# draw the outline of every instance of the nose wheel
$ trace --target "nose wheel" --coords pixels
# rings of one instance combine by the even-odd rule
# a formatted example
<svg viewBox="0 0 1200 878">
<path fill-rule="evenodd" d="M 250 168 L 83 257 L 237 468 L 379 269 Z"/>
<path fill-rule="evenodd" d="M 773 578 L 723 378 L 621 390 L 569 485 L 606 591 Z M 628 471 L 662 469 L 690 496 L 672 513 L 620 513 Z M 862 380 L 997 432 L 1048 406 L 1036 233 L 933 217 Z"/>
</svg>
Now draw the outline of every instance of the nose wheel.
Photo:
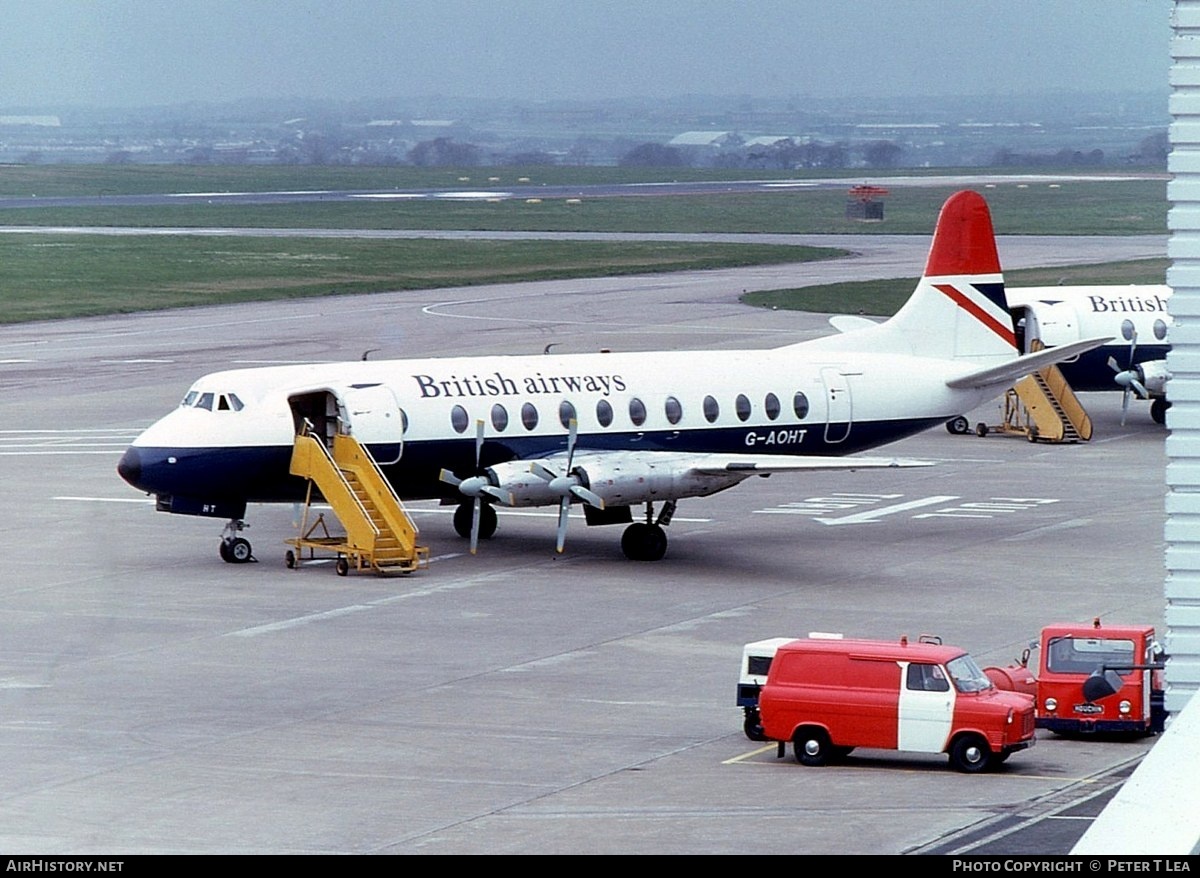
<svg viewBox="0 0 1200 878">
<path fill-rule="evenodd" d="M 248 540 L 238 534 L 245 526 L 245 522 L 239 519 L 234 519 L 229 522 L 224 529 L 219 547 L 219 556 L 227 563 L 239 564 L 254 561 L 251 544 Z"/>
</svg>

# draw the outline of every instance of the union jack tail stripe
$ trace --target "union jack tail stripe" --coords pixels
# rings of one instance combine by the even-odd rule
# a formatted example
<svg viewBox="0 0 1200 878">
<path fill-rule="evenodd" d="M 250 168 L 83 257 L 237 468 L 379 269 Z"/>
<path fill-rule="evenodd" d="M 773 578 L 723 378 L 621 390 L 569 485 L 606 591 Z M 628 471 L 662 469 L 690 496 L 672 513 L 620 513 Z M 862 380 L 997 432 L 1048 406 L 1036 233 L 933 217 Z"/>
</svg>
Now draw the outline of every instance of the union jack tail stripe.
<svg viewBox="0 0 1200 878">
<path fill-rule="evenodd" d="M 1001 320 L 989 313 L 967 294 L 951 283 L 934 283 L 933 287 L 948 297 L 960 307 L 1015 349 L 1017 342 L 1008 314 Z M 1003 297 L 1003 283 L 999 284 L 970 284 L 971 288 L 983 294 L 990 303 L 995 304 L 994 291 L 985 287 L 998 287 L 999 295 Z"/>
</svg>

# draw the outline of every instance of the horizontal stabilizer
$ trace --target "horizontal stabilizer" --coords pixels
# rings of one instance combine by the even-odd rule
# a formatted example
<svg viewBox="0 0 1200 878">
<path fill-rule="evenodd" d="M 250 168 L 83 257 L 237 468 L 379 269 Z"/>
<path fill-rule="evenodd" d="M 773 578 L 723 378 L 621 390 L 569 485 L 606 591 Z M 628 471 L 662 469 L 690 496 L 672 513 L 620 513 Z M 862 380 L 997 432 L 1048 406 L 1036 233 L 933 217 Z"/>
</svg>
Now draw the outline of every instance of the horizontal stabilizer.
<svg viewBox="0 0 1200 878">
<path fill-rule="evenodd" d="M 831 316 L 828 322 L 840 333 L 851 332 L 857 330 L 879 326 L 878 322 L 862 316 L 842 314 Z"/>
<path fill-rule="evenodd" d="M 1042 350 L 1034 353 L 1026 354 L 1001 364 L 976 370 L 946 381 L 946 385 L 953 389 L 982 389 L 990 387 L 1002 387 L 1048 366 L 1071 358 L 1111 341 L 1112 337 L 1089 339 Z"/>
</svg>

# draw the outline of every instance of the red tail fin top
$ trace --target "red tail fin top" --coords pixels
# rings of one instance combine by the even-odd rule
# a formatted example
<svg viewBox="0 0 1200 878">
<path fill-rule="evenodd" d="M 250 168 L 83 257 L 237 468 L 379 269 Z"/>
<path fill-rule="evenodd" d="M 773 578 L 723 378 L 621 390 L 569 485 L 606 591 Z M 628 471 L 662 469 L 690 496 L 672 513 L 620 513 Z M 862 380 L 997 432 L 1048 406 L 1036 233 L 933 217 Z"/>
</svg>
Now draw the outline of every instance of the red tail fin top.
<svg viewBox="0 0 1200 878">
<path fill-rule="evenodd" d="M 999 274 L 1001 270 L 989 209 L 984 198 L 977 192 L 966 190 L 953 194 L 945 203 L 939 216 L 925 270 L 925 276 Z"/>
</svg>

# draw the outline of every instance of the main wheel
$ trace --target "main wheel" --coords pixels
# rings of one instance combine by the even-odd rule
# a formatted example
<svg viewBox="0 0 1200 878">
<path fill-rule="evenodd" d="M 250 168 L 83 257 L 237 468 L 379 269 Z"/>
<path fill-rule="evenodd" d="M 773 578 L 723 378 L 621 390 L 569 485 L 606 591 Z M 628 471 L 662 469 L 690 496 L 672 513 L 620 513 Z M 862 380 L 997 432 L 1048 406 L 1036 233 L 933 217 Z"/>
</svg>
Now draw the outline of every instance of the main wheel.
<svg viewBox="0 0 1200 878">
<path fill-rule="evenodd" d="M 487 503 L 483 503 L 480 510 L 479 525 L 479 539 L 490 539 L 496 532 L 498 520 L 497 514 L 493 506 Z"/>
<path fill-rule="evenodd" d="M 832 753 L 832 746 L 826 732 L 820 728 L 812 727 L 801 728 L 796 732 L 793 741 L 795 757 L 798 763 L 811 767 L 820 767 L 826 765 Z"/>
<path fill-rule="evenodd" d="M 292 550 L 288 550 L 285 555 L 285 566 L 289 569 L 295 568 L 296 564 L 296 555 Z"/>
<path fill-rule="evenodd" d="M 468 502 L 460 504 L 456 507 L 453 517 L 453 523 L 455 531 L 462 538 L 469 538 L 471 532 L 472 514 L 473 516 L 472 504 Z"/>
<path fill-rule="evenodd" d="M 965 773 L 977 773 L 987 770 L 993 763 L 993 755 L 985 739 L 976 734 L 967 734 L 958 738 L 953 744 L 949 752 L 949 759 L 954 768 Z"/>
<path fill-rule="evenodd" d="M 667 538 L 664 530 L 660 525 L 643 522 L 635 522 L 627 527 L 622 536 L 621 543 L 622 551 L 629 560 L 649 561 L 657 561 L 664 557 L 667 546 Z"/>
<path fill-rule="evenodd" d="M 1156 398 L 1151 401 L 1150 412 L 1151 416 L 1154 423 L 1161 425 L 1165 423 L 1166 412 L 1170 405 L 1164 398 Z"/>
</svg>

